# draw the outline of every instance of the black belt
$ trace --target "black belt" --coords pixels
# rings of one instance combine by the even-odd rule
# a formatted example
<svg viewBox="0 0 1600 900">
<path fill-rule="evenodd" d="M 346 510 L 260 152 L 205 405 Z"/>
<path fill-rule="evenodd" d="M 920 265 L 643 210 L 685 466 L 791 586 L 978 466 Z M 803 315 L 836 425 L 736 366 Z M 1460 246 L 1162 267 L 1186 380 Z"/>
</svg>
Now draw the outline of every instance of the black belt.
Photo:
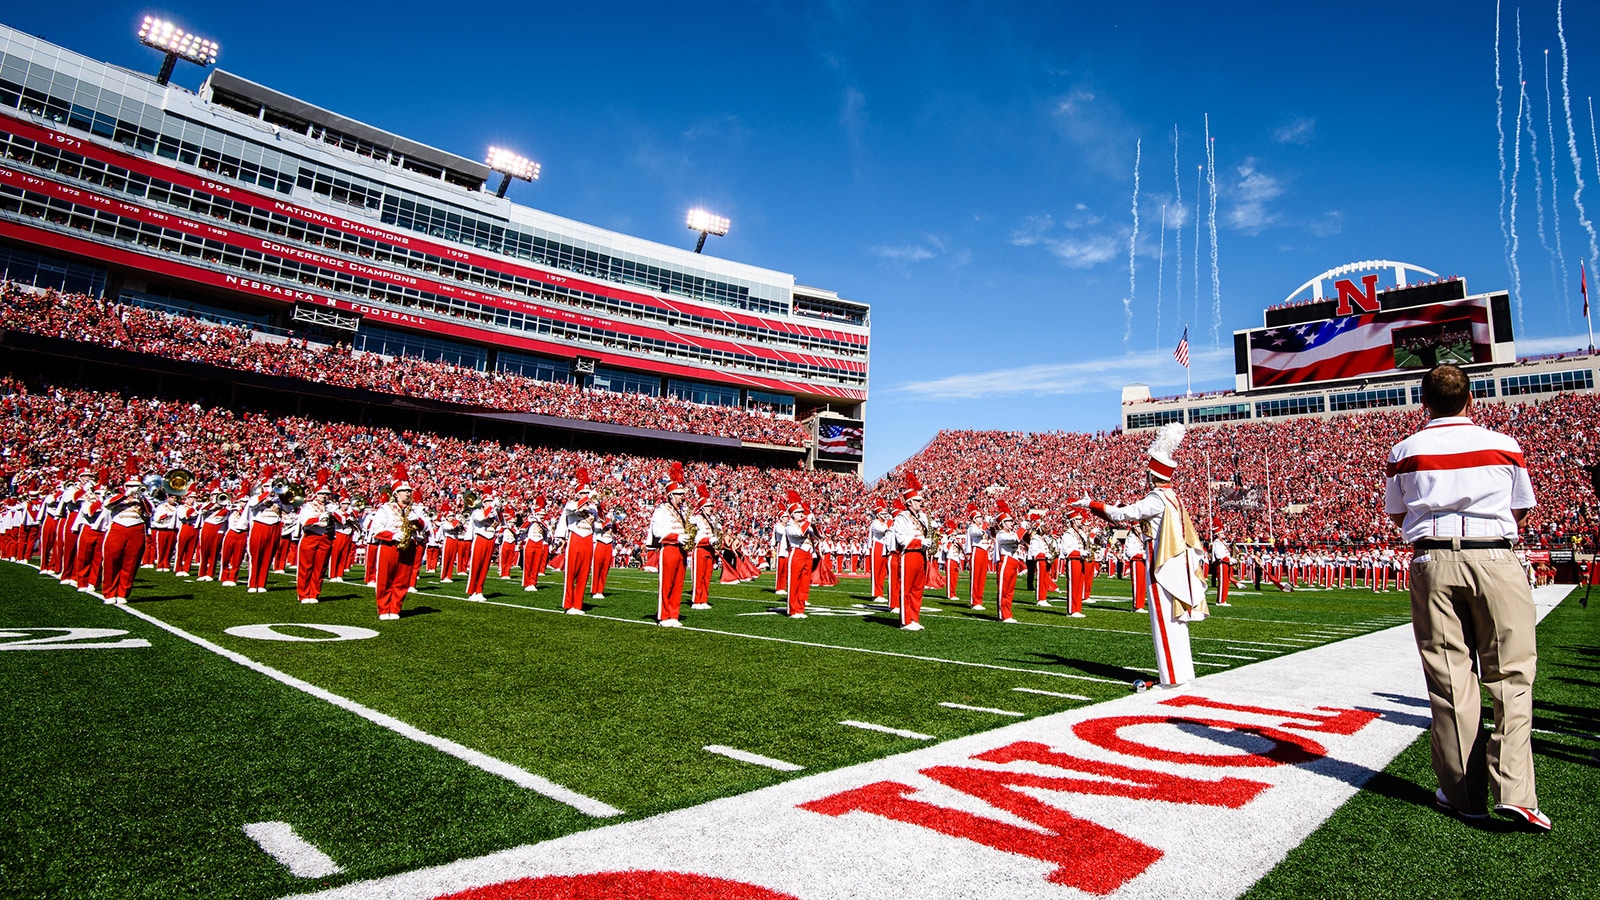
<svg viewBox="0 0 1600 900">
<path fill-rule="evenodd" d="M 1505 538 L 1478 538 L 1474 539 L 1462 538 L 1427 538 L 1414 541 L 1413 548 L 1417 550 L 1452 549 L 1471 550 L 1512 550 L 1512 540 Z"/>
</svg>

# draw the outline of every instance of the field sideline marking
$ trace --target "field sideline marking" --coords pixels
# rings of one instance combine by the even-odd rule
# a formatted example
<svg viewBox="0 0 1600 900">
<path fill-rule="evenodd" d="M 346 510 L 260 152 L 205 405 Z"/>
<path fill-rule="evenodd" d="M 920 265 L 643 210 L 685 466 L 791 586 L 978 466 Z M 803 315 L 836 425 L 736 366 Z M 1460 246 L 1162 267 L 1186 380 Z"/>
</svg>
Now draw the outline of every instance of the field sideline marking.
<svg viewBox="0 0 1600 900">
<path fill-rule="evenodd" d="M 322 878 L 342 873 L 343 869 L 318 848 L 298 835 L 289 823 L 278 821 L 246 823 L 242 829 L 265 852 L 299 878 Z"/>
<path fill-rule="evenodd" d="M 721 745 L 706 745 L 703 750 L 739 761 L 762 766 L 776 770 L 792 772 L 804 770 L 804 766 L 746 751 Z"/>
<path fill-rule="evenodd" d="M 983 712 L 1013 717 L 1026 717 L 1026 713 L 1022 712 L 967 705 L 944 701 L 940 701 L 938 705 L 946 708 L 969 711 Z"/>
<path fill-rule="evenodd" d="M 1065 699 L 1084 701 L 1089 701 L 1094 699 L 1086 696 L 1048 691 L 1044 690 L 1025 687 L 1014 687 L 1013 691 Z"/>
<path fill-rule="evenodd" d="M 894 728 L 887 726 L 853 720 L 844 720 L 839 722 L 840 725 L 884 733 L 919 740 L 933 740 L 934 736 L 908 730 Z"/>
<path fill-rule="evenodd" d="M 585 796 L 521 768 L 455 742 L 423 731 L 400 720 L 277 670 L 206 640 L 129 606 L 118 606 L 120 610 L 137 617 L 223 657 L 298 690 L 355 714 L 371 722 L 417 742 L 430 746 L 484 771 L 504 778 L 518 785 L 595 817 L 621 816 L 622 811 L 598 800 Z"/>
<path fill-rule="evenodd" d="M 968 661 L 947 659 L 881 650 L 833 645 L 762 635 L 747 634 L 690 626 L 685 626 L 679 630 L 825 649 L 885 656 L 944 664 L 949 664 L 994 670 L 1123 685 L 1122 681 L 1077 674 L 1018 668 Z M 486 604 L 530 611 L 559 614 L 562 610 L 516 604 L 490 600 Z M 612 616 L 586 615 L 587 618 L 653 627 L 658 627 L 654 622 Z M 449 595 L 431 594 L 419 591 L 418 595 L 461 600 Z"/>
</svg>

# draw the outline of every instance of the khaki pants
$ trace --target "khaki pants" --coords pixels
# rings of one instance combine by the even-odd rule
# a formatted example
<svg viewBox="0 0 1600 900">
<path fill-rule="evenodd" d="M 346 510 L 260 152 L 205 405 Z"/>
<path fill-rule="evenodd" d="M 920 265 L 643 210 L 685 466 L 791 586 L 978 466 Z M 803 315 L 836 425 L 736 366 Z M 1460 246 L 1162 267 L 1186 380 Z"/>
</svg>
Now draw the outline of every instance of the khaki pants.
<svg viewBox="0 0 1600 900">
<path fill-rule="evenodd" d="M 1413 628 L 1424 668 L 1432 713 L 1431 741 L 1433 765 L 1441 788 L 1454 808 L 1470 813 L 1483 812 L 1486 786 L 1496 802 L 1536 809 L 1537 803 L 1530 737 L 1537 653 L 1535 608 L 1523 570 L 1510 550 L 1419 550 L 1411 566 L 1410 594 Z M 1481 730 L 1480 675 L 1493 700 L 1495 727 L 1492 733 Z"/>
</svg>

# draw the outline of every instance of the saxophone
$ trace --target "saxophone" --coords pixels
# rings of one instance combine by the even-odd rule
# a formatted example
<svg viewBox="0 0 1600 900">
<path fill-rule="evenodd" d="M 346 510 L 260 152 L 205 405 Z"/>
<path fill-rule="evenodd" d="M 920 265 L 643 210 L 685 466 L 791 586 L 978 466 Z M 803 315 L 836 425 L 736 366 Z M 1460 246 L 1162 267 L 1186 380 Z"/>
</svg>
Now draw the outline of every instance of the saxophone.
<svg viewBox="0 0 1600 900">
<path fill-rule="evenodd" d="M 418 529 L 414 520 L 409 517 L 409 510 L 400 512 L 401 518 L 400 532 L 397 542 L 397 547 L 402 550 L 408 550 L 416 546 L 417 533 Z"/>
</svg>

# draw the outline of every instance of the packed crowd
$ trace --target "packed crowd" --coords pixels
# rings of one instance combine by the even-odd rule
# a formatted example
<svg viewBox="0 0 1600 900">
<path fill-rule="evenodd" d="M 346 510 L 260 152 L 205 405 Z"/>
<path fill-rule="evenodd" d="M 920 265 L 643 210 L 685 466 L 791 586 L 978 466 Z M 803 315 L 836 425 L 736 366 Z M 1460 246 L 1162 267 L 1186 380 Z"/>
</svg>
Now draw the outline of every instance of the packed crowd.
<svg viewBox="0 0 1600 900">
<path fill-rule="evenodd" d="M 227 491 L 255 483 L 266 466 L 291 482 L 311 485 L 319 468 L 329 468 L 343 493 L 380 503 L 395 463 L 406 464 L 420 501 L 435 510 L 454 509 L 463 490 L 496 496 L 520 509 L 540 495 L 558 506 L 571 494 L 570 475 L 585 466 L 605 508 L 624 514 L 623 537 L 638 540 L 662 494 L 670 463 L 665 459 L 463 440 L 431 434 L 240 411 L 0 378 L 0 472 L 9 480 L 27 479 L 45 468 L 65 471 L 81 461 L 119 477 L 129 456 L 137 458 L 142 472 L 160 474 L 174 468 L 188 468 L 202 485 L 218 477 Z M 685 466 L 689 481 L 705 484 L 719 503 L 718 515 L 752 547 L 765 546 L 788 491 L 799 490 L 827 524 L 865 521 L 864 494 L 858 477 L 802 469 L 692 463 Z"/>
<path fill-rule="evenodd" d="M 347 345 L 267 340 L 246 327 L 215 324 L 76 294 L 31 291 L 6 282 L 0 285 L 0 327 L 177 359 L 345 387 L 503 410 L 685 433 L 728 436 L 754 442 L 797 447 L 807 444 L 806 430 L 795 420 L 766 412 L 697 404 L 675 398 L 612 392 L 410 357 L 395 357 L 357 351 Z"/>
<path fill-rule="evenodd" d="M 1226 427 L 1192 429 L 1182 447 L 1178 490 L 1197 520 L 1223 526 L 1234 541 L 1273 539 L 1291 546 L 1327 546 L 1392 541 L 1397 537 L 1383 510 L 1385 458 L 1390 447 L 1425 423 L 1421 412 L 1372 411 L 1324 419 L 1304 418 Z M 919 475 L 934 514 L 954 515 L 973 502 L 992 510 L 996 498 L 1005 498 L 1012 509 L 1041 508 L 1051 530 L 1064 524 L 1067 502 L 1083 493 L 1124 504 L 1144 495 L 1141 461 L 1152 433 L 1108 433 L 945 431 L 879 483 L 883 497 L 890 497 L 908 469 Z M 1514 436 L 1524 448 L 1539 505 L 1527 520 L 1524 538 L 1533 547 L 1568 546 L 1574 537 L 1592 542 L 1595 525 L 1595 495 L 1584 467 L 1600 461 L 1600 395 L 1559 394 L 1536 404 L 1475 404 L 1471 415 L 1477 423 Z"/>
</svg>

